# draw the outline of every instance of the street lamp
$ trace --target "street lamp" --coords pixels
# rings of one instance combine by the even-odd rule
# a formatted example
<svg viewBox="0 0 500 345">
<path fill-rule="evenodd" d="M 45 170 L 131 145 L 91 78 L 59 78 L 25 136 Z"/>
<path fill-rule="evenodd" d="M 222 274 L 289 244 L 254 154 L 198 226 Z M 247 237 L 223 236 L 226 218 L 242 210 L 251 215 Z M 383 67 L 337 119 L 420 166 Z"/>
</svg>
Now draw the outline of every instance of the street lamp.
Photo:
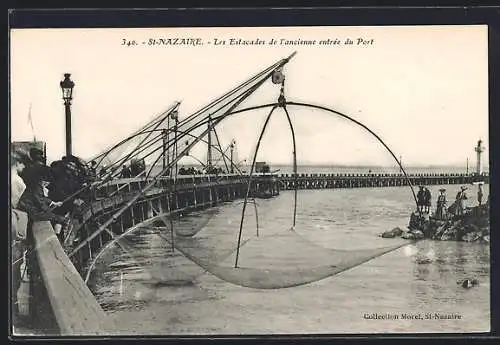
<svg viewBox="0 0 500 345">
<path fill-rule="evenodd" d="M 60 86 L 62 91 L 62 97 L 64 102 L 65 108 L 66 133 L 66 156 L 72 155 L 72 143 L 71 132 L 72 134 L 71 125 L 71 103 L 73 90 L 75 83 L 70 79 L 71 73 L 64 73 L 64 80 L 60 82 Z"/>
</svg>

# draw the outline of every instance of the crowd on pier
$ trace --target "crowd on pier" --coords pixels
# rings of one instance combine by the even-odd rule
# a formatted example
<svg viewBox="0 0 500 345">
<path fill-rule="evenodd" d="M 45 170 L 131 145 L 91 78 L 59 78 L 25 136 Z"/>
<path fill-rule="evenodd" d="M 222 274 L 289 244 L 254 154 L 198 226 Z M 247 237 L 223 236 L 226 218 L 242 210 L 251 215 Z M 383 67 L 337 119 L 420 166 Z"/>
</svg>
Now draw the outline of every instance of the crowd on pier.
<svg viewBox="0 0 500 345">
<path fill-rule="evenodd" d="M 37 148 L 30 148 L 29 153 L 23 150 L 11 150 L 11 200 L 12 276 L 13 320 L 15 325 L 23 324 L 23 319 L 20 315 L 17 294 L 23 279 L 31 274 L 29 255 L 34 251 L 33 242 L 28 230 L 34 221 L 50 221 L 59 240 L 63 243 L 72 225 L 72 214 L 76 208 L 91 198 L 91 189 L 84 187 L 89 186 L 99 178 L 96 173 L 94 164 L 87 165 L 76 156 L 65 156 L 47 166 L 43 151 Z"/>
</svg>

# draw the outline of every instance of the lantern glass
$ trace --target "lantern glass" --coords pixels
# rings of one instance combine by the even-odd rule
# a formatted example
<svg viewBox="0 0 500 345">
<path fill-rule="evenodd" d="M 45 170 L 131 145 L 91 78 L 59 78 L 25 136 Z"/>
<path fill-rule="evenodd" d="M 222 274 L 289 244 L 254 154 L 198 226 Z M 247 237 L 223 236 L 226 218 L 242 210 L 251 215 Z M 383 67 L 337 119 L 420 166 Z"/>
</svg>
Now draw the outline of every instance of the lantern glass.
<svg viewBox="0 0 500 345">
<path fill-rule="evenodd" d="M 72 99 L 72 89 L 70 88 L 62 88 L 63 98 L 64 100 L 68 100 Z"/>
<path fill-rule="evenodd" d="M 62 96 L 64 101 L 68 101 L 72 99 L 72 95 L 74 86 L 74 82 L 70 79 L 71 74 L 67 73 L 63 75 L 65 76 L 64 80 L 60 82 L 60 86 L 62 91 Z"/>
</svg>

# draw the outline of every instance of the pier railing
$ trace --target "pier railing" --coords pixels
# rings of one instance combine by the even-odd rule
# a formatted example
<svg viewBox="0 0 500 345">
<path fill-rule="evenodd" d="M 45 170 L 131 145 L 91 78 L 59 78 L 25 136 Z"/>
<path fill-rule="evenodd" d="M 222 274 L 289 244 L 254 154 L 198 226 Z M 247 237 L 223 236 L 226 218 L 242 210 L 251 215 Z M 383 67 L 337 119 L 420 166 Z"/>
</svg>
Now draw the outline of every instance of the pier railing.
<svg viewBox="0 0 500 345">
<path fill-rule="evenodd" d="M 49 221 L 42 222 L 34 222 L 31 228 L 32 244 L 35 249 L 31 258 L 31 272 L 32 300 L 30 304 L 30 312 L 35 326 L 43 327 L 44 333 L 55 333 L 61 335 L 104 335 L 113 333 L 115 326 L 111 318 L 102 309 L 63 249 Z"/>
</svg>

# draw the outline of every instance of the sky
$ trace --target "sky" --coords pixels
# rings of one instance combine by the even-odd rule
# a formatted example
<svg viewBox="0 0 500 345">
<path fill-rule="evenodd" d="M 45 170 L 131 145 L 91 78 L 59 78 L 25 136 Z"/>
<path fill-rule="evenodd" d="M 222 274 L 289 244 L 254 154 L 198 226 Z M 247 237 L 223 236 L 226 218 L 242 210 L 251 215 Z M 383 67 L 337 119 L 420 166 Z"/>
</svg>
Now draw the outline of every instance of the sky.
<svg viewBox="0 0 500 345">
<path fill-rule="evenodd" d="M 284 68 L 287 100 L 311 103 L 339 111 L 363 123 L 380 136 L 405 165 L 457 165 L 476 164 L 475 144 L 481 138 L 486 149 L 483 155 L 484 165 L 488 165 L 488 87 L 487 26 L 424 26 L 227 28 L 70 29 L 11 29 L 10 51 L 11 123 L 11 141 L 36 139 L 46 141 L 49 162 L 65 155 L 64 110 L 59 83 L 66 72 L 75 83 L 72 108 L 73 154 L 86 159 L 126 136 L 177 101 L 182 101 L 178 114 L 182 119 L 263 69 L 296 51 L 296 55 Z M 297 137 L 297 157 L 300 164 L 395 165 L 393 158 L 368 132 L 350 122 L 323 111 L 288 106 Z M 224 147 L 235 138 L 239 159 L 251 158 L 268 109 L 235 115 L 223 122 L 216 130 Z M 278 110 L 272 116 L 257 158 L 278 165 L 292 163 L 292 140 L 283 110 Z M 268 81 L 241 107 L 277 101 L 279 86 Z M 196 46 L 149 46 L 149 38 L 174 38 L 199 38 L 203 44 Z M 264 45 L 230 45 L 230 38 L 263 41 Z M 199 145 L 190 152 L 203 160 L 207 148 Z M 331 42 L 338 39 L 341 44 L 318 44 L 327 38 Z M 34 133 L 28 121 L 30 104 Z M 314 45 L 305 45 L 298 41 L 316 40 Z M 214 39 L 227 41 L 225 45 L 216 45 Z M 122 45 L 134 39 L 138 45 Z M 347 38 L 352 39 L 353 45 L 344 44 Z M 274 37 L 278 44 L 266 44 Z"/>
</svg>

